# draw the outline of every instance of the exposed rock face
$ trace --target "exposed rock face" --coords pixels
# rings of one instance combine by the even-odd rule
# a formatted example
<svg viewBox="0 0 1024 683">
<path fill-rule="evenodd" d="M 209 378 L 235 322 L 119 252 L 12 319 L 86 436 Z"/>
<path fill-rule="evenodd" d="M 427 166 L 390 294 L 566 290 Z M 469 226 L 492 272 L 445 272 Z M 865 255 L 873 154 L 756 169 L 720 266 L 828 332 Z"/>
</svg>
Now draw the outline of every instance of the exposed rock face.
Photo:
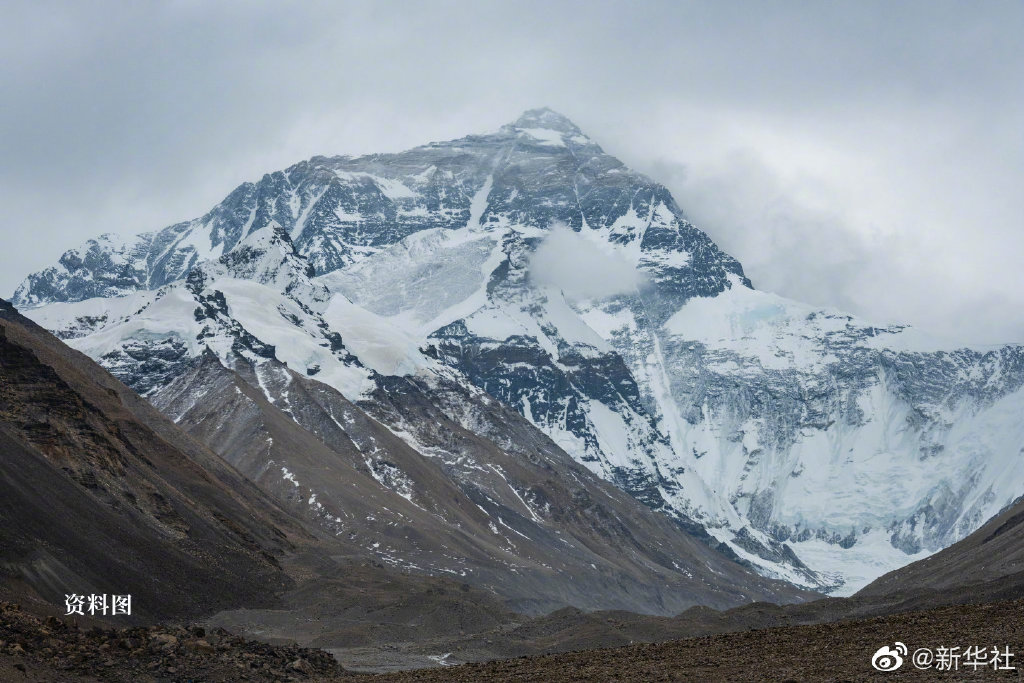
<svg viewBox="0 0 1024 683">
<path fill-rule="evenodd" d="M 385 404 L 377 391 L 399 377 L 480 388 L 518 412 L 585 467 L 766 574 L 809 586 L 851 592 L 882 573 L 962 539 L 1024 491 L 1024 468 L 1017 467 L 1024 441 L 1024 425 L 1014 417 L 1024 409 L 1024 351 L 1016 346 L 985 350 L 945 348 L 901 326 L 882 327 L 756 291 L 737 262 L 688 221 L 667 190 L 608 155 L 572 123 L 551 110 L 534 110 L 495 133 L 431 144 L 397 154 L 312 159 L 240 187 L 204 217 L 121 243 L 107 237 L 66 254 L 59 265 L 28 277 L 14 296 L 36 320 L 101 362 L 142 393 L 157 393 L 209 347 L 228 368 L 244 359 L 268 401 L 278 397 L 259 382 L 273 361 L 334 388 L 354 404 Z M 637 274 L 635 285 L 589 297 L 536 277 L 536 252 L 558 230 L 570 231 L 581 247 L 564 256 L 566 266 L 585 273 L 587 253 L 596 249 Z"/>
</svg>

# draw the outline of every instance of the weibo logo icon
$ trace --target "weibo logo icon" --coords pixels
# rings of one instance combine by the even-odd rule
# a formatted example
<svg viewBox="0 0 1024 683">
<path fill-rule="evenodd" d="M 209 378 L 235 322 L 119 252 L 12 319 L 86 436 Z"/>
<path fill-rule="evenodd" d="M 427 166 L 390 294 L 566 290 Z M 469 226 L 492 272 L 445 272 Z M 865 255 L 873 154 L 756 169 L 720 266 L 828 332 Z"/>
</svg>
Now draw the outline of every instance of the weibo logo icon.
<svg viewBox="0 0 1024 683">
<path fill-rule="evenodd" d="M 889 646 L 884 646 L 878 649 L 873 655 L 871 659 L 871 663 L 874 668 L 880 671 L 887 672 L 894 671 L 900 668 L 904 662 L 903 657 L 907 655 L 908 651 L 907 647 L 901 642 L 897 641 L 891 649 Z"/>
</svg>

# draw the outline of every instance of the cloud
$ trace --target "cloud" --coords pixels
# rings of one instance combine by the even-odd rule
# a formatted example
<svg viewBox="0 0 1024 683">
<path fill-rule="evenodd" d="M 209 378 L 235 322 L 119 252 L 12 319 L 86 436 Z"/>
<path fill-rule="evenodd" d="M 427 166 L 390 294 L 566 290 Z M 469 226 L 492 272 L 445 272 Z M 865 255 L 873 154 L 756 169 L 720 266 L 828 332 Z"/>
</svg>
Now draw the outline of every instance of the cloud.
<svg viewBox="0 0 1024 683">
<path fill-rule="evenodd" d="M 570 300 L 599 299 L 634 292 L 645 283 L 643 276 L 623 255 L 605 250 L 595 242 L 563 225 L 556 225 L 538 246 L 529 263 L 529 277 L 533 283 L 558 289 Z"/>
<path fill-rule="evenodd" d="M 796 197 L 798 190 L 785 186 L 778 176 L 750 150 L 724 153 L 721 162 L 712 168 L 694 168 L 663 161 L 652 164 L 651 173 L 669 187 L 689 218 L 713 237 L 721 248 L 740 259 L 747 274 L 758 288 L 791 297 L 797 294 L 808 303 L 833 306 L 864 314 L 864 297 L 855 294 L 860 288 L 855 282 L 862 277 L 872 277 L 892 267 L 887 261 L 893 252 L 851 227 L 847 219 L 839 213 L 805 206 Z"/>
<path fill-rule="evenodd" d="M 998 261 L 996 255 L 981 261 L 949 258 L 954 245 L 963 254 L 990 240 L 971 230 L 945 230 L 932 226 L 927 239 L 899 231 L 882 231 L 841 210 L 842 202 L 828 211 L 803 198 L 818 196 L 824 190 L 813 180 L 785 180 L 751 149 L 724 154 L 716 164 L 696 168 L 664 161 L 653 163 L 648 170 L 667 185 L 692 222 L 708 232 L 724 250 L 738 258 L 757 288 L 809 303 L 852 313 L 874 323 L 910 323 L 934 335 L 960 343 L 989 344 L 1024 341 L 1024 317 L 1017 314 L 1021 307 L 1021 295 L 1005 281 L 986 270 Z M 1012 237 L 1005 238 L 1005 246 L 1016 244 Z"/>
<path fill-rule="evenodd" d="M 1024 271 L 1018 264 L 1024 249 L 1024 128 L 1019 124 L 1024 105 L 1024 4 L 1012 0 L 966 3 L 932 0 L 750 4 L 653 0 L 644 3 L 520 0 L 492 3 L 451 0 L 388 0 L 123 3 L 109 0 L 12 0 L 0 27 L 0 206 L 4 206 L 4 249 L 0 251 L 0 294 L 10 293 L 25 274 L 54 263 L 63 251 L 103 232 L 139 233 L 200 216 L 240 184 L 314 155 L 386 152 L 497 129 L 527 108 L 548 105 L 567 115 L 610 153 L 668 185 L 711 236 L 744 262 L 756 283 L 790 295 L 878 316 L 984 332 L 992 338 L 1024 341 Z M 737 162 L 729 155 L 744 149 L 753 162 Z M 689 176 L 671 175 L 686 163 Z"/>
</svg>

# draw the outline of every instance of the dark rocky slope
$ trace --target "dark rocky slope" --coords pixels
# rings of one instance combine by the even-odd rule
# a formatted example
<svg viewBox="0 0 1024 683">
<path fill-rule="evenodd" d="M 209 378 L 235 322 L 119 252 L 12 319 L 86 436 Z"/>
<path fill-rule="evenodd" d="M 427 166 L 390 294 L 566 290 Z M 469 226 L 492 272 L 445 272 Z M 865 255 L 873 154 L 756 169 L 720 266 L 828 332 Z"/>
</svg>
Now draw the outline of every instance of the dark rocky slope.
<svg viewBox="0 0 1024 683">
<path fill-rule="evenodd" d="M 0 300 L 0 580 L 34 592 L 53 603 L 63 604 L 65 593 L 132 594 L 134 620 L 164 619 L 198 615 L 241 604 L 269 604 L 277 593 L 293 584 L 279 568 L 278 558 L 307 534 L 268 498 L 210 452 L 186 436 L 95 363 L 67 347 Z"/>
<path fill-rule="evenodd" d="M 921 561 L 916 562 L 882 576 L 856 594 L 864 598 L 919 591 L 962 592 L 966 587 L 999 586 L 1008 591 L 1024 591 L 1024 499 L 1020 499 L 967 537 L 953 545 Z"/>
<path fill-rule="evenodd" d="M 345 676 L 332 657 L 325 652 L 291 645 L 273 646 L 236 637 L 220 629 L 208 630 L 201 626 L 181 627 L 87 628 L 70 619 L 51 616 L 43 619 L 24 611 L 20 605 L 0 602 L 0 681 L 119 681 L 134 683 L 145 681 L 233 681 L 336 680 Z"/>
</svg>

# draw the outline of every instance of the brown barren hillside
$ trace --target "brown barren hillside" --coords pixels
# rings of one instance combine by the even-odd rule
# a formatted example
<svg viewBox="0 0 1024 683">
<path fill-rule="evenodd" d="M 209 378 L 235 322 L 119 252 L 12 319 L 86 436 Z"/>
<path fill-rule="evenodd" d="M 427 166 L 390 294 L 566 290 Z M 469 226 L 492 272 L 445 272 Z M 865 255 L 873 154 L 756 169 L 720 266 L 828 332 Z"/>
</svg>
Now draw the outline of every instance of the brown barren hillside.
<svg viewBox="0 0 1024 683">
<path fill-rule="evenodd" d="M 130 594 L 133 598 L 132 620 L 146 620 L 199 615 L 240 604 L 268 604 L 293 582 L 280 570 L 278 558 L 306 533 L 269 499 L 216 456 L 188 437 L 95 363 L 71 349 L 0 301 L 0 520 L 0 582 L 27 596 L 35 594 L 54 604 L 63 604 L 66 594 Z"/>
</svg>

